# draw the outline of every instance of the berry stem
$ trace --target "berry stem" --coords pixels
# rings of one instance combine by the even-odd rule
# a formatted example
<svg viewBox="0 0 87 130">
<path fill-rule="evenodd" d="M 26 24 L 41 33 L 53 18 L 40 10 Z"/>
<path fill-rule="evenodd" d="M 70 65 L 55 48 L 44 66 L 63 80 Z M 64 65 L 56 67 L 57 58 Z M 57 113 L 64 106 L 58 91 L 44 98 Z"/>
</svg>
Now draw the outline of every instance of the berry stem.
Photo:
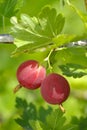
<svg viewBox="0 0 87 130">
<path fill-rule="evenodd" d="M 14 88 L 13 92 L 16 93 L 22 86 L 19 84 Z"/>
<path fill-rule="evenodd" d="M 63 113 L 64 111 L 65 113 L 65 110 L 62 104 L 60 104 L 59 107 Z"/>
<path fill-rule="evenodd" d="M 51 49 L 46 59 L 48 63 L 48 66 L 50 70 L 50 72 L 52 72 L 52 68 L 53 69 L 50 62 L 50 57 L 54 50 L 55 49 Z"/>
</svg>

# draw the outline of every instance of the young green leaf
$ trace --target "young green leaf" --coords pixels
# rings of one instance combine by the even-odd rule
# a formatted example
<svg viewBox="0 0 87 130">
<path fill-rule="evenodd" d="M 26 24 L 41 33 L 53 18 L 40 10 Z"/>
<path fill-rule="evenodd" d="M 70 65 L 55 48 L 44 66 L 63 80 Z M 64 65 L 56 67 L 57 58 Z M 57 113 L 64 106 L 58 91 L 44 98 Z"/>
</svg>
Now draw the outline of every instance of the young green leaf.
<svg viewBox="0 0 87 130">
<path fill-rule="evenodd" d="M 14 19 L 11 19 L 12 23 L 14 23 L 14 29 L 13 27 L 15 37 L 16 37 L 17 40 L 18 38 L 18 42 L 16 41 L 15 43 L 17 47 L 20 47 L 25 45 L 27 44 L 30 46 L 27 48 L 33 49 L 36 45 L 36 48 L 41 47 L 42 45 L 42 47 L 50 42 L 50 38 L 47 37 L 43 35 L 38 33 L 38 27 L 40 31 L 41 29 L 42 31 L 42 28 L 39 24 L 39 22 L 37 18 L 32 18 L 22 14 L 21 19 L 21 23 L 16 23 L 15 25 Z M 19 40 L 23 41 L 23 43 L 22 45 L 20 41 L 19 43 Z M 24 18 L 26 19 L 23 19 Z M 29 20 L 26 20 L 27 19 Z"/>
<path fill-rule="evenodd" d="M 45 35 L 52 37 L 54 37 L 58 35 L 60 33 L 61 33 L 62 30 L 64 26 L 65 20 L 64 16 L 62 14 L 58 14 L 57 16 L 57 12 L 54 8 L 48 7 L 44 7 L 42 11 L 39 16 L 40 19 L 43 20 L 45 19 L 47 23 L 44 29 L 45 29 L 44 33 L 45 31 Z"/>
<path fill-rule="evenodd" d="M 17 47 L 15 54 L 17 50 L 18 53 L 18 50 L 21 50 L 22 53 L 24 50 L 30 53 L 33 51 L 35 51 L 47 49 L 46 47 L 53 49 L 51 48 L 57 48 L 65 44 L 67 44 L 71 42 L 83 39 L 87 36 L 85 35 L 78 35 L 71 33 L 73 34 L 62 34 L 62 31 L 64 27 L 65 23 L 65 18 L 62 13 L 58 14 L 57 15 L 57 10 L 48 6 L 44 7 L 38 17 L 31 17 L 25 14 L 22 14 L 20 18 L 20 20 L 15 17 L 12 17 L 11 20 L 12 25 L 13 23 L 12 31 L 13 29 L 13 34 L 15 38 L 15 43 L 14 43 Z"/>
<path fill-rule="evenodd" d="M 11 18 L 11 23 L 14 25 L 12 29 L 13 29 L 13 35 L 14 35 L 16 39 L 15 38 L 15 43 L 19 50 L 23 45 L 24 49 L 25 49 L 25 48 L 32 51 L 35 50 L 42 48 L 46 48 L 46 46 L 50 46 L 51 44 L 55 44 L 53 40 L 53 38 L 57 36 L 62 30 L 64 26 L 65 20 L 65 19 L 62 14 L 59 14 L 57 15 L 56 9 L 48 7 L 45 7 L 36 19 L 36 17 L 31 17 L 25 14 L 22 14 L 20 20 L 20 22 L 15 17 Z"/>
</svg>

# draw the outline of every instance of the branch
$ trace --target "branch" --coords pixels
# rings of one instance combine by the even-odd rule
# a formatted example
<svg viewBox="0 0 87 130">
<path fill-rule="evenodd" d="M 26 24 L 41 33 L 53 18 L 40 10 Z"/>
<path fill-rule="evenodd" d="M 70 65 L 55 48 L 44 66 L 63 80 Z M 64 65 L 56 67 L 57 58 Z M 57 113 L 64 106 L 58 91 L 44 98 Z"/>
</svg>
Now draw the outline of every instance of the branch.
<svg viewBox="0 0 87 130">
<path fill-rule="evenodd" d="M 14 43 L 14 39 L 12 35 L 8 34 L 0 34 L 0 43 L 9 44 L 13 44 Z"/>
<path fill-rule="evenodd" d="M 12 35 L 8 34 L 0 34 L 0 43 L 9 44 L 13 44 L 14 43 L 14 39 Z M 60 47 L 67 47 L 80 46 L 87 46 L 87 40 L 83 40 L 75 42 L 71 42 L 68 44 Z"/>
</svg>

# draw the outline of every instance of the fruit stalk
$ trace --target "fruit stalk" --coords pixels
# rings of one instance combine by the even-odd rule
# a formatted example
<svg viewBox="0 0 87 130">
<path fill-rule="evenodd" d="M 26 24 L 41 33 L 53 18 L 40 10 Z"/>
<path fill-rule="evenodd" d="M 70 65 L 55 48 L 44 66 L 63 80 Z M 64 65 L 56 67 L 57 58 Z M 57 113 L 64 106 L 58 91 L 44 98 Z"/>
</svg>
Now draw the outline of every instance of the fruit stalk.
<svg viewBox="0 0 87 130">
<path fill-rule="evenodd" d="M 65 110 L 62 104 L 60 104 L 59 107 L 63 113 L 64 111 L 65 113 Z"/>
<path fill-rule="evenodd" d="M 15 93 L 21 88 L 23 87 L 19 84 L 14 88 L 13 92 Z"/>
</svg>

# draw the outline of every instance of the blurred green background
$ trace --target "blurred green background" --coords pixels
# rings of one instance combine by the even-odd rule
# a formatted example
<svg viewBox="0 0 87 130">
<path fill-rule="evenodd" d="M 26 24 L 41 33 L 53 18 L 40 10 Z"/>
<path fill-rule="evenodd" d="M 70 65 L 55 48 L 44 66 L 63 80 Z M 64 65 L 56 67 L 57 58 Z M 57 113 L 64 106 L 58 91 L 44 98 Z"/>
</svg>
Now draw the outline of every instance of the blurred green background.
<svg viewBox="0 0 87 130">
<path fill-rule="evenodd" d="M 26 100 L 31 102 L 32 101 L 36 102 L 39 105 L 43 105 L 44 101 L 42 99 L 40 95 L 39 90 L 36 90 L 36 92 L 28 91 L 27 90 L 23 88 L 18 92 L 15 94 L 14 95 L 13 90 L 18 83 L 16 77 L 16 71 L 19 64 L 23 62 L 23 61 L 31 58 L 31 55 L 27 54 L 22 54 L 18 56 L 14 57 L 11 57 L 12 52 L 16 49 L 15 45 L 11 44 L 1 44 L 0 42 L 0 130 L 22 130 L 22 128 L 17 124 L 16 123 L 14 119 L 18 116 L 18 112 L 15 107 L 15 101 L 16 97 L 18 97 L 25 98 Z M 82 118 L 83 116 L 83 121 L 86 122 L 87 116 L 87 76 L 83 76 L 85 77 L 79 79 L 79 78 L 76 79 L 72 78 L 68 78 L 69 83 L 70 81 L 71 89 L 71 93 L 69 98 L 64 104 L 64 106 L 67 111 L 65 115 L 66 115 L 67 119 L 71 119 L 73 115 L 74 116 L 77 116 L 75 117 Z M 22 13 L 26 13 L 32 16 L 37 16 L 43 6 L 49 4 L 56 8 L 56 10 L 59 6 L 61 11 L 62 9 L 62 2 L 58 0 L 36 0 L 38 1 L 32 0 L 25 0 L 21 9 L 17 15 L 20 15 L 22 11 Z M 73 11 L 70 12 L 70 8 L 69 10 L 66 6 L 67 10 L 65 13 L 66 17 L 68 15 L 70 15 L 70 18 L 67 23 L 66 24 L 64 31 L 65 32 L 71 33 L 71 26 L 77 23 L 79 23 L 77 29 L 72 29 L 73 32 L 78 34 L 79 32 L 81 35 L 81 29 L 83 32 L 84 28 L 84 27 L 81 21 L 76 21 L 72 22 L 73 20 L 76 16 L 74 15 L 71 16 L 72 13 L 73 15 Z M 81 0 L 79 3 L 79 0 L 73 1 L 75 0 L 72 0 L 73 4 L 74 2 L 76 6 L 84 12 L 86 11 L 83 0 Z M 36 57 L 32 55 L 32 58 L 35 59 L 39 59 L 39 57 Z M 82 122 L 82 126 L 87 130 L 86 125 L 85 126 Z M 71 24 L 69 26 L 69 21 L 70 19 Z M 51 106 L 56 108 L 59 106 Z M 1 32 L 0 30 L 0 33 L 3 33 L 3 31 Z M 46 102 L 45 105 L 48 105 Z M 81 130 L 82 130 L 82 128 L 81 126 Z M 37 95 L 36 93 L 37 91 Z"/>
</svg>

